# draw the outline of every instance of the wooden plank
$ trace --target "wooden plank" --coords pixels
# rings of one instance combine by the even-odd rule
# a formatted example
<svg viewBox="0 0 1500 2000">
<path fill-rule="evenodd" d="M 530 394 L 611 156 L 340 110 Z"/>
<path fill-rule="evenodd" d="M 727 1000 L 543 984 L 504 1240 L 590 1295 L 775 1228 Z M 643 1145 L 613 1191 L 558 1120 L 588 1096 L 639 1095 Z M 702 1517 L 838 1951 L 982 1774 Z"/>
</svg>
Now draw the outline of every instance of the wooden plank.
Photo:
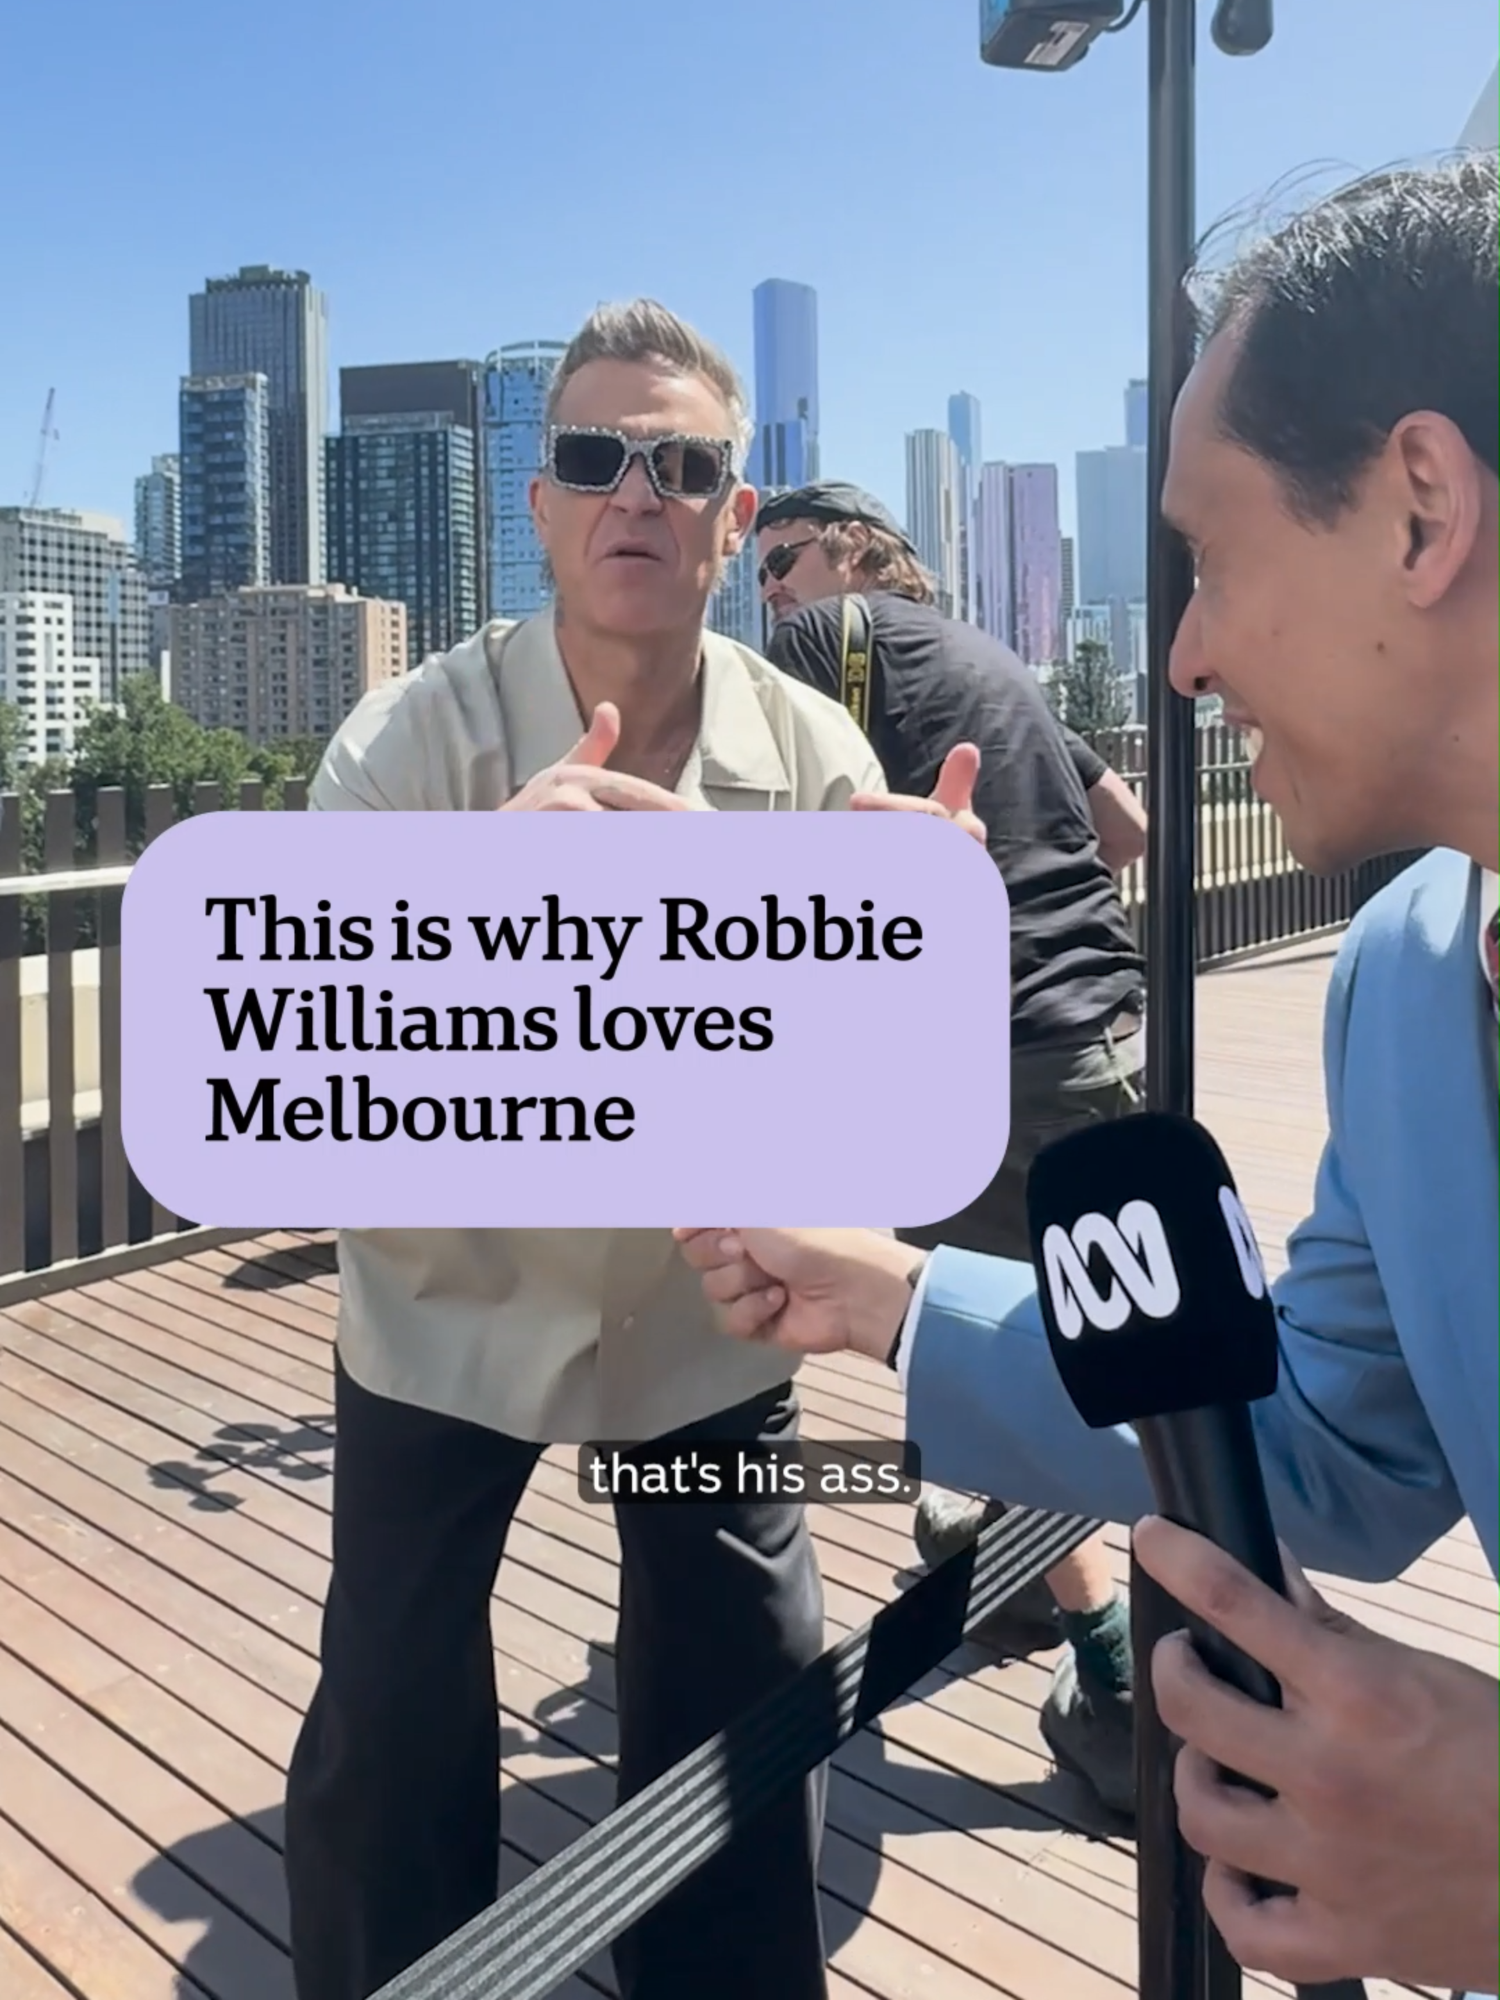
<svg viewBox="0 0 1500 2000">
<path fill-rule="evenodd" d="M 280 1845 L 283 1767 L 239 1742 L 184 1699 L 129 1667 L 50 1609 L 0 1579 L 0 1626 L 8 1653 L 25 1662 L 52 1685 L 167 1768 L 183 1775 L 227 1816 L 253 1823 L 264 1838 Z"/>
<path fill-rule="evenodd" d="M 79 1885 L 192 1981 L 189 1991 L 210 1995 L 212 2000 L 295 2000 L 287 1955 L 225 1905 L 197 1879 L 84 1792 L 8 1730 L 0 1726 L 0 1811 L 8 1824 L 46 1854 Z M 18 1928 L 7 1911 L 8 1927 Z"/>
<path fill-rule="evenodd" d="M 234 1249 L 197 1246 L 190 1256 L 0 1313 L 0 1706 L 10 1758 L 32 1756 L 26 1827 L 0 1821 L 0 1926 L 7 1854 L 44 1890 L 60 1877 L 100 1937 L 74 1988 L 87 2000 L 166 2000 L 186 1951 L 192 2000 L 233 2000 L 250 1971 L 185 1939 L 172 1909 L 136 1909 L 117 1864 L 123 1835 L 186 1883 L 211 1936 L 237 1921 L 285 1966 L 272 1868 L 280 1845 L 280 1778 L 316 1664 L 316 1611 L 327 1580 L 332 1347 L 338 1296 L 325 1233 L 283 1230 Z M 1134 1867 L 1128 1841 L 1092 1837 L 1091 1803 L 1055 1775 L 1035 1725 L 1050 1663 L 1004 1662 L 967 1645 L 835 1759 L 823 1884 L 837 1995 L 969 2000 L 1117 1995 L 1134 1987 Z M 618 1540 L 611 1515 L 581 1498 L 570 1450 L 546 1453 L 521 1508 L 491 1609 L 504 1724 L 505 1881 L 517 1881 L 612 1804 Z M 1317 1040 L 1327 960 L 1313 953 L 1202 982 L 1200 1111 L 1225 1146 L 1274 1265 L 1282 1226 L 1304 1210 L 1323 1134 Z M 1494 1646 L 1493 1583 L 1468 1524 L 1393 1586 L 1341 1586 L 1353 1614 L 1451 1652 Z M 911 1509 L 810 1509 L 824 1575 L 829 1639 L 868 1618 L 909 1576 Z M 802 1376 L 806 1435 L 830 1441 L 900 1436 L 901 1391 L 877 1372 L 843 1358 L 811 1364 Z M 82 1828 L 60 1866 L 47 1816 L 65 1794 L 83 1800 Z M 602 1960 L 567 1988 L 575 2000 L 614 1988 Z M 47 1982 L 37 2000 L 58 2000 L 45 1951 L 22 1956 Z M 26 1936 L 0 1928 L 0 1973 Z M 1124 1534 L 1111 1534 L 1112 1560 L 1123 1568 Z M 1247 1995 L 1285 1991 L 1246 1981 Z"/>
<path fill-rule="evenodd" d="M 64 1986 L 54 1974 L 7 1930 L 0 1928 L 0 1991 L 7 2000 L 77 2000 L 74 1990 Z M 5 1865 L 0 1857 L 0 1871 Z"/>
<path fill-rule="evenodd" d="M 101 1898 L 87 1889 L 5 1817 L 0 1816 L 0 1924 L 21 1940 L 83 2000 L 210 2000 L 201 1986 L 175 1969 L 171 1960 L 146 1941 Z"/>
<path fill-rule="evenodd" d="M 193 1854 L 196 1881 L 225 1907 L 271 1937 L 285 1938 L 287 1925 L 285 1881 L 278 1850 L 238 1819 L 226 1819 L 221 1807 L 171 1769 L 36 1672 L 8 1648 L 0 1647 L 0 1712 L 4 1728 L 50 1765 L 58 1778 L 93 1798 L 159 1853 Z M 27 1812 L 21 1797 L 7 1794 L 4 1809 L 22 1824 Z"/>
<path fill-rule="evenodd" d="M 286 1768 L 299 1722 L 299 1710 L 277 1699 L 108 1586 L 85 1568 L 57 1559 L 0 1519 L 0 1582 L 45 1608 L 152 1685 L 176 1695 L 177 1699 L 279 1769 Z"/>
</svg>

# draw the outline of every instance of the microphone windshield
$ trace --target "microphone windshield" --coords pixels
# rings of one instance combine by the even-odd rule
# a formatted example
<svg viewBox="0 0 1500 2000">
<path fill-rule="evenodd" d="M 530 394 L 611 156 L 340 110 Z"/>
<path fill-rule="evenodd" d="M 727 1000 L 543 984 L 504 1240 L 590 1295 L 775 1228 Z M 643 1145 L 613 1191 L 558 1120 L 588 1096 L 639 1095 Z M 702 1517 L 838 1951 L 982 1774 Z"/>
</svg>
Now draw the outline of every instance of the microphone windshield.
<svg viewBox="0 0 1500 2000">
<path fill-rule="evenodd" d="M 1027 1192 L 1030 1237 L 1046 1334 L 1064 1386 L 1085 1424 L 1097 1428 L 1264 1398 L 1276 1389 L 1278 1358 L 1275 1314 L 1259 1249 L 1224 1156 L 1211 1136 L 1193 1120 L 1152 1111 L 1085 1128 L 1040 1151 L 1030 1171 Z"/>
</svg>

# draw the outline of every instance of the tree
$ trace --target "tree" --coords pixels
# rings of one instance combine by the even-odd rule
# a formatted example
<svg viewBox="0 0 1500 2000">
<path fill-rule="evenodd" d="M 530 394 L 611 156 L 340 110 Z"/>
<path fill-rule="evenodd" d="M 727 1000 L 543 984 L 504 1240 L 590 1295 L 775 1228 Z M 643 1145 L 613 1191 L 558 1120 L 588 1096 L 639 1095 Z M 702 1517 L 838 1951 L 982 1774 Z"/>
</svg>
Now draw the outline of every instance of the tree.
<svg viewBox="0 0 1500 2000">
<path fill-rule="evenodd" d="M 7 700 L 0 699 L 0 794 L 19 790 L 23 758 L 28 732 L 25 718 L 20 708 Z"/>
<path fill-rule="evenodd" d="M 324 747 L 309 738 L 252 746 L 233 729 L 206 730 L 164 696 L 154 674 L 136 674 L 122 681 L 118 708 L 95 707 L 80 729 L 72 762 L 72 781 L 77 793 L 78 836 L 85 851 L 93 849 L 98 791 L 118 786 L 126 792 L 126 836 L 131 856 L 138 854 L 145 843 L 145 801 L 148 788 L 168 785 L 173 793 L 175 819 L 191 815 L 196 785 L 207 783 L 233 790 L 248 780 L 264 784 L 267 808 L 279 808 L 288 780 L 313 776 Z"/>
<path fill-rule="evenodd" d="M 1088 639 L 1078 642 L 1073 659 L 1056 667 L 1047 689 L 1048 698 L 1060 720 L 1091 745 L 1098 737 L 1124 728 L 1130 721 L 1134 705 L 1125 680 L 1114 668 L 1110 648 L 1103 641 Z"/>
</svg>

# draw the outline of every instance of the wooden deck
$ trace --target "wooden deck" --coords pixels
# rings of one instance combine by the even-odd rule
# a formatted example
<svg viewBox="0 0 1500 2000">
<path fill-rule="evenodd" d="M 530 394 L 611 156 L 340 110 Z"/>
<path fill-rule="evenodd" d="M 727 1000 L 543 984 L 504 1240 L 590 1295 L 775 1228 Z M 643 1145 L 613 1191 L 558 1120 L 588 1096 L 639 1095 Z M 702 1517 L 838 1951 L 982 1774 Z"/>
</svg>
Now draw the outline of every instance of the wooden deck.
<svg viewBox="0 0 1500 2000">
<path fill-rule="evenodd" d="M 334 1260 L 327 1241 L 288 1234 L 164 1264 L 0 1314 L 0 1996 L 19 2000 L 292 2000 L 280 1851 L 283 1772 L 313 1680 L 328 1561 Z M 837 1759 L 823 1868 L 834 1987 L 841 2000 L 1123 2000 L 1135 1990 L 1132 1848 L 1094 1819 L 1082 1793 L 1052 1772 L 1035 1724 L 1048 1663 L 1002 1661 L 968 1647 Z M 567 1453 L 549 1454 L 522 1508 L 495 1594 L 495 1631 L 504 1704 L 506 1880 L 515 1881 L 610 1808 L 616 1541 L 608 1514 L 579 1503 Z M 1222 1139 L 1272 1262 L 1309 1192 L 1322 1123 L 1317 1036 L 1331 947 L 1318 945 L 1204 979 L 1200 991 L 1200 1114 Z M 1496 1593 L 1473 1534 L 1463 1528 L 1391 1587 L 1333 1586 L 1334 1599 L 1381 1628 L 1496 1671 Z M 817 1512 L 831 1638 L 869 1618 L 898 1588 L 911 1551 L 907 1519 L 887 1508 Z M 875 1370 L 839 1361 L 804 1374 L 808 1432 L 828 1437 L 899 1433 L 899 1397 Z M 560 1989 L 574 2000 L 613 1988 L 605 1965 Z"/>
</svg>

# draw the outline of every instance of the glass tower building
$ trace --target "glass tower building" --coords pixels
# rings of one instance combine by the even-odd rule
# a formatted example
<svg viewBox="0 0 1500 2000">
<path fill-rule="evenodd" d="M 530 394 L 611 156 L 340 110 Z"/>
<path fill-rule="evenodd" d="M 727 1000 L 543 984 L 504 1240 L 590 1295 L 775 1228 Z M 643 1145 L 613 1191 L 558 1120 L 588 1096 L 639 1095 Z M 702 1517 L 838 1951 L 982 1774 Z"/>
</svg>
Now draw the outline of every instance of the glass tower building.
<svg viewBox="0 0 1500 2000">
<path fill-rule="evenodd" d="M 482 621 L 479 608 L 474 436 L 444 412 L 345 417 L 342 434 L 327 440 L 328 541 L 330 566 L 336 579 L 367 597 L 405 605 L 409 667 L 417 668 L 428 656 L 447 652 L 477 630 Z"/>
<path fill-rule="evenodd" d="M 537 341 L 507 345 L 487 357 L 484 376 L 484 474 L 489 520 L 489 615 L 510 620 L 532 615 L 546 606 L 551 594 L 544 557 L 531 515 L 529 489 L 543 462 L 546 399 L 554 376 L 566 350 L 566 342 Z"/>
<path fill-rule="evenodd" d="M 973 623 L 978 621 L 976 525 L 975 515 L 982 458 L 981 407 L 977 398 L 966 391 L 950 396 L 948 406 L 948 431 L 957 452 L 959 464 L 959 594 L 956 616 Z"/>
<path fill-rule="evenodd" d="M 753 295 L 755 381 L 754 386 L 755 435 L 748 468 L 750 481 L 764 492 L 797 487 L 819 478 L 819 421 L 817 295 L 811 286 L 772 278 L 757 286 Z"/>
<path fill-rule="evenodd" d="M 153 456 L 150 472 L 137 478 L 135 485 L 135 540 L 137 563 L 151 588 L 164 589 L 174 584 L 180 572 L 180 458 L 175 454 Z"/>
<path fill-rule="evenodd" d="M 361 366 L 340 371 L 341 435 L 327 440 L 328 558 L 331 576 L 367 596 L 404 603 L 411 667 L 435 652 L 446 652 L 476 631 L 488 614 L 485 481 L 483 475 L 483 364 L 473 360 Z"/>
<path fill-rule="evenodd" d="M 328 426 L 327 300 L 306 274 L 250 265 L 231 277 L 209 280 L 203 292 L 190 297 L 190 374 L 196 377 L 263 375 L 267 386 L 270 517 L 270 582 L 317 583 L 325 576 L 324 439 Z"/>
<path fill-rule="evenodd" d="M 270 580 L 271 537 L 269 389 L 265 375 L 255 374 L 185 378 L 180 389 L 181 543 L 181 598 L 190 602 Z"/>
</svg>

